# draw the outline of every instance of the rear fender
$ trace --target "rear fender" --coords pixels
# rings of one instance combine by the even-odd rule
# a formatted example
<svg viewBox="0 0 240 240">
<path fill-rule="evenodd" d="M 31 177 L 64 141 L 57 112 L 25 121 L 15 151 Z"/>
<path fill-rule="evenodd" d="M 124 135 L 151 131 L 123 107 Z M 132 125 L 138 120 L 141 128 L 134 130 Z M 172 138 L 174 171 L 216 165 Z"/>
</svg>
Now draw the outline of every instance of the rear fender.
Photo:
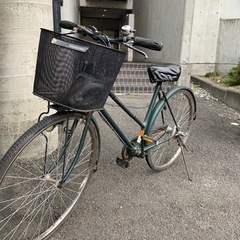
<svg viewBox="0 0 240 240">
<path fill-rule="evenodd" d="M 146 133 L 147 136 L 149 134 L 151 130 L 151 126 L 152 126 L 161 108 L 165 105 L 165 101 L 162 97 L 156 105 L 153 110 L 151 115 L 150 120 L 147 125 L 145 133 Z M 194 116 L 193 120 L 197 119 L 196 118 L 196 114 L 197 108 L 196 103 L 196 99 L 192 90 L 186 87 L 182 86 L 176 86 L 172 88 L 172 89 L 165 93 L 167 99 L 168 99 L 173 96 L 176 92 L 180 90 L 184 90 L 188 91 L 191 95 L 193 99 L 194 103 Z"/>
</svg>

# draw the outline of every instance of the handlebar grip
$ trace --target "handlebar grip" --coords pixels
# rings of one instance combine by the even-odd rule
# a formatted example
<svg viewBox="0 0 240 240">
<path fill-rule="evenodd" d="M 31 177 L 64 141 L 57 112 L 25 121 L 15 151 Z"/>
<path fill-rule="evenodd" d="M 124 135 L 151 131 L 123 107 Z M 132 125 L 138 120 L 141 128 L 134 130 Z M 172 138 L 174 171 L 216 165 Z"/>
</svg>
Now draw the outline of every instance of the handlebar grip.
<svg viewBox="0 0 240 240">
<path fill-rule="evenodd" d="M 60 22 L 59 25 L 61 28 L 72 30 L 76 27 L 77 27 L 77 24 L 69 21 L 64 20 Z"/>
<path fill-rule="evenodd" d="M 163 47 L 163 43 L 161 43 L 154 41 L 150 39 L 139 37 L 135 37 L 134 40 L 134 44 L 132 45 L 135 45 L 150 49 L 152 50 L 161 51 L 161 50 Z"/>
</svg>

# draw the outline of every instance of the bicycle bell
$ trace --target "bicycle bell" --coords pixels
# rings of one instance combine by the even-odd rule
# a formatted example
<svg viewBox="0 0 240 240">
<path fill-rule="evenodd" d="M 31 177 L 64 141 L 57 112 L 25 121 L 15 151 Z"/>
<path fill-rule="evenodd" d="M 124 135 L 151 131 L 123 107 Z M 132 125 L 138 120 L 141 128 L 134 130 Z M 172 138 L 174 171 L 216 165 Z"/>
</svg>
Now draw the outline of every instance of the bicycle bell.
<svg viewBox="0 0 240 240">
<path fill-rule="evenodd" d="M 124 36 L 127 36 L 132 33 L 131 26 L 129 25 L 124 25 L 123 27 L 122 25 L 121 32 Z"/>
</svg>

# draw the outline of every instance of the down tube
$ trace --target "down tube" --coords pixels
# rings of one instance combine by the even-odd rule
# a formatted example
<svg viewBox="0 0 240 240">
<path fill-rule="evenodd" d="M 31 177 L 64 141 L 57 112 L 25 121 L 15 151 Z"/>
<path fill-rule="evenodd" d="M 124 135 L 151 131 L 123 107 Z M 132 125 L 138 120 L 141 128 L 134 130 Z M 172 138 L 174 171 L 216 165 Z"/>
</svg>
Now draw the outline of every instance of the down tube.
<svg viewBox="0 0 240 240">
<path fill-rule="evenodd" d="M 99 111 L 100 115 L 102 115 L 107 122 L 107 123 L 112 129 L 121 141 L 125 144 L 130 148 L 133 148 L 133 146 L 126 136 L 121 130 L 116 123 L 109 114 L 106 109 L 103 109 Z"/>
</svg>

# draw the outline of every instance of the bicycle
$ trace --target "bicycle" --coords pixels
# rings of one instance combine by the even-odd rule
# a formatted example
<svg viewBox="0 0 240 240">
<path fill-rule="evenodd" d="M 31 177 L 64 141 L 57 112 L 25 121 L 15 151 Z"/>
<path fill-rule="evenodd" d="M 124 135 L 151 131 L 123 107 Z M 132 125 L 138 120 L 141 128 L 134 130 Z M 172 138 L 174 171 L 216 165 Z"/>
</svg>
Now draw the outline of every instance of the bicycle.
<svg viewBox="0 0 240 240">
<path fill-rule="evenodd" d="M 187 87 L 176 85 L 166 92 L 162 86 L 162 82 L 173 82 L 178 80 L 181 72 L 181 66 L 174 64 L 162 64 L 149 66 L 147 70 L 151 82 L 156 85 L 143 122 L 137 117 L 125 106 L 111 89 L 125 56 L 122 52 L 110 49 L 111 44 L 122 44 L 147 57 L 146 53 L 135 47 L 139 46 L 158 51 L 162 50 L 163 44 L 149 39 L 130 36 L 132 32 L 129 26 L 122 27 L 123 38 L 111 39 L 103 33 L 98 32 L 94 26 L 86 27 L 62 20 L 60 27 L 72 30 L 75 34 L 80 32 L 96 41 L 100 41 L 104 46 L 83 41 L 79 46 L 78 40 L 63 34 L 58 34 L 42 29 L 42 33 L 51 36 L 51 44 L 48 37 L 42 37 L 43 44 L 39 46 L 39 54 L 51 47 L 57 49 L 53 55 L 59 54 L 60 48 L 71 53 L 71 57 L 60 54 L 59 60 L 64 58 L 64 66 L 61 62 L 61 68 L 51 63 L 52 55 L 48 53 L 46 59 L 51 66 L 43 62 L 40 55 L 36 69 L 36 75 L 40 74 L 43 79 L 47 73 L 51 76 L 51 83 L 43 84 L 35 79 L 35 93 L 45 99 L 57 97 L 52 101 L 48 101 L 48 111 L 41 114 L 37 123 L 28 130 L 13 144 L 0 161 L 0 233 L 1 239 L 46 239 L 55 231 L 64 220 L 72 209 L 81 195 L 93 172 L 97 171 L 101 148 L 101 143 L 99 129 L 93 113 L 97 112 L 115 133 L 123 144 L 121 156 L 116 158 L 116 163 L 123 168 L 128 168 L 132 157 L 145 158 L 150 168 L 156 171 L 161 171 L 166 169 L 174 163 L 184 148 L 190 132 L 192 123 L 196 116 L 196 102 L 193 92 Z M 111 56 L 112 62 L 104 55 L 106 62 L 114 71 L 103 69 L 99 70 L 96 64 L 88 59 L 83 67 L 80 60 L 77 68 L 83 71 L 89 71 L 99 77 L 103 71 L 105 77 L 111 79 L 100 84 L 95 82 L 92 76 L 88 77 L 88 84 L 82 85 L 83 76 L 78 78 L 78 83 L 86 94 L 77 95 L 77 100 L 72 102 L 75 91 L 71 91 L 61 99 L 45 89 L 40 95 L 38 91 L 42 88 L 53 84 L 52 89 L 58 89 L 60 84 L 61 88 L 66 88 L 67 82 L 60 83 L 54 80 L 53 74 L 72 62 L 72 54 L 83 54 L 96 51 L 91 58 L 96 59 L 96 53 L 102 49 L 100 60 L 105 52 Z M 123 132 L 104 107 L 105 102 L 108 96 L 134 121 L 139 125 L 140 131 L 133 139 L 129 139 Z M 72 74 L 70 67 L 66 74 L 62 73 L 64 79 Z M 39 64 L 42 68 L 38 73 Z M 103 64 L 101 59 L 99 65 Z M 49 112 L 55 110 L 54 114 Z"/>
</svg>

